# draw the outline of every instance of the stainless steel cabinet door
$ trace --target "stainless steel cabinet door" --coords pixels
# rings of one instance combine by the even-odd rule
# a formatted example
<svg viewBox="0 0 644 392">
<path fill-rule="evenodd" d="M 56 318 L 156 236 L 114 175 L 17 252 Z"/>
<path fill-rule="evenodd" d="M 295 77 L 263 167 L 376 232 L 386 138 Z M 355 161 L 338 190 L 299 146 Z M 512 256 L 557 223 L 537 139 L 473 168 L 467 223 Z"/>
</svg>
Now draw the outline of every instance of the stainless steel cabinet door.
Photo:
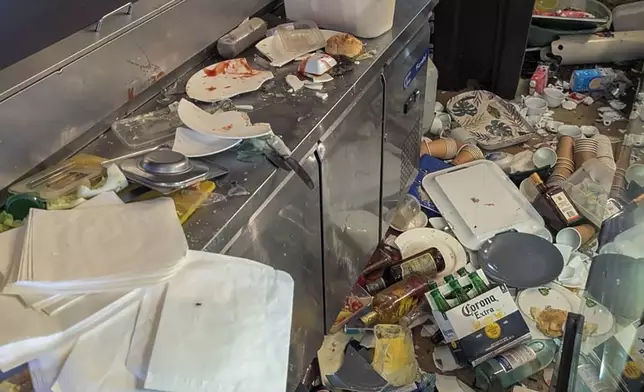
<svg viewBox="0 0 644 392">
<path fill-rule="evenodd" d="M 302 165 L 316 183 L 315 190 L 309 190 L 301 179 L 291 173 L 257 212 L 230 247 L 227 253 L 231 255 L 248 258 L 287 272 L 293 277 L 295 284 L 289 365 L 288 391 L 293 391 L 302 378 L 305 370 L 315 356 L 324 336 L 322 275 L 319 188 L 319 176 L 318 163 L 314 156 L 309 156 Z"/>
<path fill-rule="evenodd" d="M 375 78 L 367 86 L 350 107 L 346 109 L 334 126 L 323 136 L 318 150 L 321 156 L 322 186 L 322 205 L 325 293 L 327 327 L 331 326 L 352 286 L 356 281 L 379 241 L 380 177 L 382 134 L 383 87 L 380 78 Z"/>
<path fill-rule="evenodd" d="M 383 197 L 384 209 L 393 208 L 401 194 L 406 192 L 417 172 L 419 157 L 420 140 L 422 135 L 422 129 L 421 124 L 423 113 L 427 67 L 429 52 L 430 26 L 426 23 L 413 37 L 408 44 L 393 60 L 385 69 L 386 85 L 385 95 L 386 99 L 385 130 L 383 150 Z"/>
</svg>

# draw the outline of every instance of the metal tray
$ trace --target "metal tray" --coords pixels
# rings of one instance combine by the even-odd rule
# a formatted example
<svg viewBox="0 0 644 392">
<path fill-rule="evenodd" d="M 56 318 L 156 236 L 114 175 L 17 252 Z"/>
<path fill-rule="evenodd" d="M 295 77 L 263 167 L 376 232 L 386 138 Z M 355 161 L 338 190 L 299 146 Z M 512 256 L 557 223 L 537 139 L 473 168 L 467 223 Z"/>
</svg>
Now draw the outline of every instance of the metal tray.
<svg viewBox="0 0 644 392">
<path fill-rule="evenodd" d="M 150 188 L 158 191 L 163 194 L 168 194 L 180 189 L 185 188 L 206 179 L 209 173 L 208 166 L 200 162 L 191 161 L 192 169 L 183 173 L 163 175 L 150 173 L 141 169 L 140 162 L 141 158 L 128 158 L 119 163 L 120 168 L 128 179 Z"/>
<path fill-rule="evenodd" d="M 423 178 L 422 186 L 435 204 L 461 243 L 470 250 L 478 250 L 484 241 L 499 233 L 514 230 L 519 232 L 535 234 L 543 229 L 544 225 L 543 219 L 500 168 L 495 163 L 485 160 L 479 160 L 455 167 L 428 174 Z"/>
</svg>

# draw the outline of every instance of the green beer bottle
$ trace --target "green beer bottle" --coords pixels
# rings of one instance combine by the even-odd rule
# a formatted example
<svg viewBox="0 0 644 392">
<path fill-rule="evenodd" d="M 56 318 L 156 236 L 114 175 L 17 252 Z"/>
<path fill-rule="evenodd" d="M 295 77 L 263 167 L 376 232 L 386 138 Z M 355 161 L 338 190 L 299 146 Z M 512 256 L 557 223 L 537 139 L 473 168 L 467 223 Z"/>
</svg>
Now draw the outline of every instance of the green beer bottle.
<svg viewBox="0 0 644 392">
<path fill-rule="evenodd" d="M 448 311 L 451 307 L 447 301 L 438 288 L 434 288 L 430 293 L 431 296 L 437 307 L 436 311 L 437 310 L 444 313 L 444 312 Z"/>
<path fill-rule="evenodd" d="M 487 285 L 479 275 L 476 271 L 471 273 L 468 276 L 471 282 L 472 282 L 473 288 L 476 294 L 475 295 L 477 296 L 482 294 L 488 291 L 490 289 Z"/>
<path fill-rule="evenodd" d="M 457 273 L 460 277 L 467 276 L 469 274 L 468 270 L 464 267 L 463 267 L 458 270 L 457 269 Z"/>
<path fill-rule="evenodd" d="M 457 302 L 457 305 L 460 304 L 467 302 L 470 298 L 467 295 L 464 289 L 458 282 L 454 277 L 450 276 L 449 282 L 446 276 L 445 280 L 448 284 L 452 290 Z"/>
</svg>

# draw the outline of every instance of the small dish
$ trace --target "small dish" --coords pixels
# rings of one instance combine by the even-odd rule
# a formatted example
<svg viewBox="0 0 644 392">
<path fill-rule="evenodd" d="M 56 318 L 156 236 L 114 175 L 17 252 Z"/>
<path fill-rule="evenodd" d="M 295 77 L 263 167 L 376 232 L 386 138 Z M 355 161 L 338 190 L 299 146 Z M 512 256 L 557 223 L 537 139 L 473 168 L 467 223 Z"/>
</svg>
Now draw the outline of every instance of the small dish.
<svg viewBox="0 0 644 392">
<path fill-rule="evenodd" d="M 583 135 L 589 138 L 599 134 L 599 131 L 597 127 L 593 126 L 585 125 L 581 125 L 580 128 L 581 130 Z"/>
<path fill-rule="evenodd" d="M 548 147 L 541 147 L 535 151 L 532 157 L 532 161 L 536 168 L 541 168 L 549 166 L 550 167 L 554 166 L 557 160 L 557 155 L 556 151 Z"/>
<path fill-rule="evenodd" d="M 561 125 L 557 130 L 558 135 L 559 133 L 559 137 L 564 136 L 569 136 L 576 140 L 582 138 L 583 135 L 581 130 L 578 126 L 568 125 Z"/>
</svg>

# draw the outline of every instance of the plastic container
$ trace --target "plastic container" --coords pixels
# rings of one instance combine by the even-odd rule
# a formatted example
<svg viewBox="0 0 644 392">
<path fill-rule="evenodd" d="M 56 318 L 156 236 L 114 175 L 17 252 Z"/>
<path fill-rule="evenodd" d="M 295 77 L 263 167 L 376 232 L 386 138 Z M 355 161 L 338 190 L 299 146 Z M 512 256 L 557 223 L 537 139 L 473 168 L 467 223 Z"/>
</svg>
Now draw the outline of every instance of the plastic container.
<svg viewBox="0 0 644 392">
<path fill-rule="evenodd" d="M 326 41 L 315 23 L 310 21 L 302 21 L 279 25 L 275 29 L 275 33 L 281 42 L 285 50 L 289 52 L 294 52 L 298 53 L 317 50 L 317 49 L 326 44 Z"/>
<path fill-rule="evenodd" d="M 587 161 L 569 177 L 566 181 L 562 182 L 561 186 L 580 212 L 596 226 L 600 226 L 606 214 L 606 207 L 614 175 L 614 170 L 604 164 L 598 159 L 593 158 Z"/>
<path fill-rule="evenodd" d="M 395 9 L 396 0 L 354 0 L 350 1 L 342 0 L 285 0 L 286 14 L 288 18 L 297 21 L 312 20 L 320 27 L 349 33 L 362 38 L 373 38 L 381 35 L 392 28 Z"/>
<path fill-rule="evenodd" d="M 614 8 L 612 13 L 613 17 L 613 26 L 615 31 L 627 31 L 644 30 L 644 1 L 641 1 L 632 3 L 620 5 Z"/>
</svg>

